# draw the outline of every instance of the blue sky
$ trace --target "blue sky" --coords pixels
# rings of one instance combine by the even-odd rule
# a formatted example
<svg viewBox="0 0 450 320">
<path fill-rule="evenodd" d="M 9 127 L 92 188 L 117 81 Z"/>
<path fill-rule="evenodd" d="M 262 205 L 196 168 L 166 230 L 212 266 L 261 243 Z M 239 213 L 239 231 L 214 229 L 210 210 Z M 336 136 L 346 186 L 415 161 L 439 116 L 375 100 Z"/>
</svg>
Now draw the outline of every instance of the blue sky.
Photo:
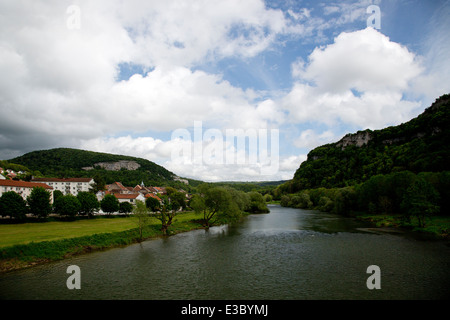
<svg viewBox="0 0 450 320">
<path fill-rule="evenodd" d="M 0 20 L 0 112 L 0 159 L 8 159 L 34 150 L 68 147 L 142 157 L 158 163 L 180 176 L 210 181 L 253 181 L 290 179 L 310 150 L 320 145 L 338 141 L 345 134 L 368 128 L 377 129 L 407 121 L 419 114 L 439 96 L 449 92 L 450 1 L 369 0 L 349 1 L 264 1 L 260 0 L 198 1 L 37 1 L 5 1 L 0 4 L 0 12 L 9 13 Z M 262 130 L 278 133 L 279 139 L 268 144 L 278 146 L 271 160 L 271 170 L 262 170 L 268 163 L 248 158 L 243 164 L 224 159 L 236 159 L 251 148 L 249 139 L 244 149 L 225 140 L 226 130 L 242 130 L 243 138 L 257 132 L 257 142 L 262 141 Z M 380 29 L 368 27 L 368 18 L 374 14 L 366 11 L 371 4 L 379 8 Z M 205 136 L 193 143 L 195 123 L 202 126 L 202 133 L 211 133 L 214 138 Z M 185 139 L 175 139 L 176 133 L 183 133 Z"/>
</svg>

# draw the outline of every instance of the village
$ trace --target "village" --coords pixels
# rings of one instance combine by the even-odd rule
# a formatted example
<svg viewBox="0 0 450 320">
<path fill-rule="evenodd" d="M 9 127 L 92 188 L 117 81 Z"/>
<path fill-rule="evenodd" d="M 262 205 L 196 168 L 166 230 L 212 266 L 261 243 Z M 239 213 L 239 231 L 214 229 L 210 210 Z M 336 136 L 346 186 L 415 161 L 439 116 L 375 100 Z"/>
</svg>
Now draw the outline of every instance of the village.
<svg viewBox="0 0 450 320">
<path fill-rule="evenodd" d="M 16 172 L 12 170 L 0 168 L 0 197 L 6 192 L 13 191 L 22 196 L 25 201 L 30 194 L 34 187 L 41 187 L 50 192 L 50 202 L 53 203 L 54 192 L 59 191 L 64 195 L 70 194 L 76 196 L 81 192 L 91 192 L 95 184 L 95 180 L 92 178 L 33 178 L 29 181 L 19 179 L 20 176 L 25 174 L 25 172 Z M 167 194 L 166 187 L 149 186 L 145 186 L 143 182 L 135 186 L 125 186 L 120 182 L 115 182 L 110 184 L 106 184 L 104 190 L 99 191 L 95 194 L 99 202 L 108 194 L 114 195 L 118 199 L 119 203 L 127 202 L 134 205 L 139 201 L 145 202 L 149 197 L 153 198 L 162 203 L 161 197 Z M 191 196 L 185 191 L 181 189 L 177 191 L 184 193 L 187 199 Z M 101 210 L 97 213 L 102 214 Z"/>
</svg>

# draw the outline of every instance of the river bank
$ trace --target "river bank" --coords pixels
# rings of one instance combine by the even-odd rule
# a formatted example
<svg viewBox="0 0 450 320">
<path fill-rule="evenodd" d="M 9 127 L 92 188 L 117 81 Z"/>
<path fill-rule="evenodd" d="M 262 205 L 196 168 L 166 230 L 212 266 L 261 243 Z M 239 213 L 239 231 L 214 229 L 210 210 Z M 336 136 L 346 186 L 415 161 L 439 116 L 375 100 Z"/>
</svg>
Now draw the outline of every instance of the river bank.
<svg viewBox="0 0 450 320">
<path fill-rule="evenodd" d="M 376 230 L 383 232 L 397 232 L 401 233 L 406 232 L 411 232 L 423 238 L 423 239 L 450 240 L 450 217 L 442 216 L 436 216 L 427 219 L 425 227 L 418 227 L 417 218 L 412 217 L 410 222 L 405 222 L 401 215 L 394 215 L 396 214 L 388 215 L 384 214 L 378 215 L 364 214 L 360 213 L 352 215 L 359 220 L 371 223 Z"/>
<path fill-rule="evenodd" d="M 140 236 L 138 228 L 133 228 L 128 230 L 106 233 L 101 233 L 72 238 L 67 238 L 58 240 L 33 242 L 4 247 L 0 249 L 0 273 L 4 273 L 12 271 L 31 267 L 54 261 L 65 259 L 73 256 L 125 246 L 147 240 L 159 238 L 174 235 L 180 233 L 205 228 L 201 225 L 193 220 L 183 220 L 179 221 L 175 221 L 170 228 L 168 235 L 162 233 L 159 225 L 154 224 L 144 227 L 142 239 Z"/>
</svg>

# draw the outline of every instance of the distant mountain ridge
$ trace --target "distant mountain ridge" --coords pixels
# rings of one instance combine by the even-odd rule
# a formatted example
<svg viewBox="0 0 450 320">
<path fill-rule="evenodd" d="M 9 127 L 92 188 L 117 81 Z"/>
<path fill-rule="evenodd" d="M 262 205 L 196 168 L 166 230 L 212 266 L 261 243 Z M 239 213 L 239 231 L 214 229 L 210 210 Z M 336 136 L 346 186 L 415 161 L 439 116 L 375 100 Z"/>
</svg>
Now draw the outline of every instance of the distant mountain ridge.
<svg viewBox="0 0 450 320">
<path fill-rule="evenodd" d="M 54 148 L 56 149 L 34 151 L 12 159 L 8 160 L 8 162 L 22 165 L 47 177 L 89 177 L 100 176 L 107 183 L 118 181 L 122 182 L 124 185 L 133 186 L 142 182 L 147 185 L 172 184 L 179 184 L 177 175 L 161 166 L 151 161 L 136 157 L 97 152 L 68 148 Z"/>
<path fill-rule="evenodd" d="M 345 136 L 337 142 L 324 145 L 316 148 L 309 152 L 307 160 L 303 162 L 297 170 L 292 180 L 287 183 L 286 187 L 292 192 L 296 192 L 300 190 L 323 187 L 327 188 L 340 187 L 357 184 L 368 180 L 371 176 L 407 170 L 415 173 L 428 171 L 433 172 L 446 171 L 450 170 L 450 94 L 445 94 L 439 98 L 419 116 L 405 123 L 379 130 L 365 130 Z"/>
</svg>

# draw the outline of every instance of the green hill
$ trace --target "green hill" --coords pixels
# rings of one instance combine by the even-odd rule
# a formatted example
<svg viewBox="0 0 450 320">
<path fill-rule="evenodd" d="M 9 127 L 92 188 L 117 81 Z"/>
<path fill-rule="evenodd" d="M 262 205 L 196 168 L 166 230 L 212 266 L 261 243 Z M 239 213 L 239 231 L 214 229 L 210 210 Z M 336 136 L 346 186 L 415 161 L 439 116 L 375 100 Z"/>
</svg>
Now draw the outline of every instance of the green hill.
<svg viewBox="0 0 450 320">
<path fill-rule="evenodd" d="M 58 148 L 48 150 L 34 151 L 7 161 L 25 166 L 31 169 L 34 173 L 39 172 L 42 176 L 63 178 L 74 177 L 100 177 L 107 183 L 118 181 L 122 182 L 125 186 L 134 186 L 143 182 L 147 185 L 165 185 L 169 186 L 185 185 L 180 182 L 173 179 L 177 176 L 163 167 L 145 159 L 128 156 L 96 152 L 67 148 Z"/>
<path fill-rule="evenodd" d="M 438 99 L 419 116 L 405 123 L 380 130 L 367 130 L 347 135 L 338 142 L 325 145 L 316 148 L 309 153 L 306 161 L 302 163 L 296 172 L 292 180 L 285 184 L 284 189 L 289 192 L 295 192 L 306 189 L 321 188 L 334 188 L 355 185 L 363 182 L 376 175 L 407 171 L 415 173 L 424 172 L 438 172 L 450 170 L 450 94 L 445 94 Z"/>
</svg>

